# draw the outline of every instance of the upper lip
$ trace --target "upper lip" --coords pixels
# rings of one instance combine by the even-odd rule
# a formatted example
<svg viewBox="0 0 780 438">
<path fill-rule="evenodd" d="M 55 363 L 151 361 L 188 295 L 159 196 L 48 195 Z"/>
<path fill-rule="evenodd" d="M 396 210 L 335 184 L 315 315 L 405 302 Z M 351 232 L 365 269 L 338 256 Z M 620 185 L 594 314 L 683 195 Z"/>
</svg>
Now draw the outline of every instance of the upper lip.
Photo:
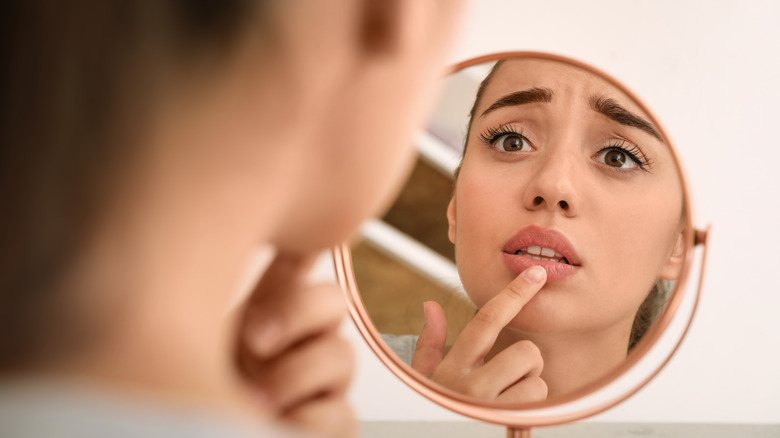
<svg viewBox="0 0 780 438">
<path fill-rule="evenodd" d="M 510 254 L 514 254 L 522 248 L 530 246 L 538 246 L 552 249 L 564 256 L 571 266 L 579 266 L 581 262 L 578 255 L 573 246 L 563 233 L 552 229 L 548 229 L 534 225 L 530 225 L 520 230 L 504 244 L 503 252 Z"/>
</svg>

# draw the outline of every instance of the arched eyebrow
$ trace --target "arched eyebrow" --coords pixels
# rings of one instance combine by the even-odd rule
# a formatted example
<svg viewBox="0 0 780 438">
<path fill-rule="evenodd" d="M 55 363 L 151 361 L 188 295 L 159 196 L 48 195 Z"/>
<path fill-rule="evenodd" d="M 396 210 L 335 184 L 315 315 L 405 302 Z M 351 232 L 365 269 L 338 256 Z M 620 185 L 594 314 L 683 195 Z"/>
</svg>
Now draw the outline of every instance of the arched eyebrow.
<svg viewBox="0 0 780 438">
<path fill-rule="evenodd" d="M 515 92 L 504 96 L 500 98 L 487 108 L 479 117 L 483 117 L 488 113 L 502 107 L 522 105 L 524 104 L 541 102 L 546 103 L 551 102 L 553 93 L 551 89 L 547 88 L 534 87 L 529 89 Z"/>
<path fill-rule="evenodd" d="M 638 128 L 648 133 L 663 142 L 664 141 L 660 134 L 652 124 L 641 117 L 629 111 L 613 99 L 603 96 L 593 95 L 589 100 L 591 108 L 612 120 L 626 126 Z M 487 108 L 479 117 L 483 117 L 490 112 L 503 107 L 520 105 L 532 103 L 547 103 L 552 102 L 553 92 L 550 88 L 535 87 L 511 93 L 500 98 Z"/>
<path fill-rule="evenodd" d="M 603 96 L 594 96 L 590 97 L 590 105 L 592 109 L 604 115 L 610 119 L 623 125 L 640 129 L 652 135 L 663 142 L 664 140 L 652 124 L 637 115 L 630 112 L 613 99 Z"/>
</svg>

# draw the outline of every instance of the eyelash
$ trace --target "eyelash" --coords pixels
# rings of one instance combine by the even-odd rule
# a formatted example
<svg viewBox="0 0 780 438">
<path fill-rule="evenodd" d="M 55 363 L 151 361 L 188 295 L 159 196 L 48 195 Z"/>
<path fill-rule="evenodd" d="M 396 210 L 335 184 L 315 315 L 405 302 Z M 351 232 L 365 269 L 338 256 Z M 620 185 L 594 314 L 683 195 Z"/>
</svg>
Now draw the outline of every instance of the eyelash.
<svg viewBox="0 0 780 438">
<path fill-rule="evenodd" d="M 652 161 L 643 154 L 639 147 L 624 140 L 609 144 L 598 151 L 596 155 L 603 153 L 605 151 L 616 149 L 625 153 L 637 164 L 638 168 L 644 171 L 649 171 L 649 167 L 652 165 Z M 523 138 L 526 142 L 531 143 L 529 139 L 524 135 L 522 129 L 517 130 L 506 124 L 502 124 L 496 128 L 490 127 L 480 134 L 479 138 L 481 142 L 488 146 L 492 147 L 495 142 L 502 136 L 507 135 L 515 135 Z M 619 171 L 629 171 L 632 169 L 615 169 Z"/>
<path fill-rule="evenodd" d="M 488 146 L 492 146 L 495 141 L 499 138 L 504 135 L 515 135 L 520 137 L 527 142 L 531 143 L 529 139 L 523 134 L 522 129 L 518 131 L 506 124 L 502 124 L 497 128 L 491 127 L 487 128 L 484 132 L 480 134 L 479 138 L 484 144 Z"/>
<path fill-rule="evenodd" d="M 638 167 L 646 172 L 653 162 L 644 156 L 644 155 L 638 147 L 624 140 L 620 140 L 619 142 L 610 144 L 604 147 L 597 152 L 597 155 L 609 150 L 619 150 L 627 154 L 632 160 L 636 162 Z"/>
</svg>

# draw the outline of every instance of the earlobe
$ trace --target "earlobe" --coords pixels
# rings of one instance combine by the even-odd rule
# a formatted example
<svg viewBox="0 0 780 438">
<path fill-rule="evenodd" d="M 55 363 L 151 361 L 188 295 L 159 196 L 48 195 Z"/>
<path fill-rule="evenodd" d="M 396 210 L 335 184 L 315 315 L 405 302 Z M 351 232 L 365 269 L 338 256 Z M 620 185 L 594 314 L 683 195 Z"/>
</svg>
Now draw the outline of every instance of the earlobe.
<svg viewBox="0 0 780 438">
<path fill-rule="evenodd" d="M 453 195 L 448 205 L 446 213 L 449 227 L 448 228 L 448 237 L 451 243 L 455 244 L 455 234 L 456 222 L 455 203 L 455 199 Z"/>
<path fill-rule="evenodd" d="M 684 259 L 685 248 L 683 236 L 683 231 L 681 230 L 677 237 L 675 244 L 669 259 L 662 268 L 660 275 L 661 278 L 667 280 L 677 280 L 679 276 Z"/>
</svg>

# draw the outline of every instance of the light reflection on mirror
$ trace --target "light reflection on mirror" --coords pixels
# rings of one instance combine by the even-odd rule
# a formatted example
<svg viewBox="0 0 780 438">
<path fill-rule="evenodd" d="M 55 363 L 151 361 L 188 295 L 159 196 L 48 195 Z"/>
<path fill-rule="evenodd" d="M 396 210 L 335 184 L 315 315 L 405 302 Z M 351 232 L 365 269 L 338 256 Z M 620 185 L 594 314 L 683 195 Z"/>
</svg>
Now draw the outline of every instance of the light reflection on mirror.
<svg viewBox="0 0 780 438">
<path fill-rule="evenodd" d="M 469 67 L 449 77 L 439 106 L 426 132 L 419 136 L 420 159 L 398 200 L 384 218 L 365 227 L 362 242 L 353 248 L 353 263 L 360 294 L 375 326 L 401 358 L 440 385 L 477 398 L 513 402 L 531 402 L 564 395 L 606 375 L 620 365 L 660 313 L 673 290 L 684 256 L 682 229 L 685 219 L 683 194 L 678 168 L 670 149 L 640 105 L 607 80 L 579 67 L 556 60 L 523 58 Z M 505 326 L 479 340 L 460 334 L 473 321 L 476 313 L 507 287 L 519 273 L 535 264 L 547 270 L 547 284 Z M 414 356 L 421 332 L 426 339 L 445 338 L 441 362 Z M 453 351 L 474 351 L 473 357 L 454 356 Z"/>
</svg>

